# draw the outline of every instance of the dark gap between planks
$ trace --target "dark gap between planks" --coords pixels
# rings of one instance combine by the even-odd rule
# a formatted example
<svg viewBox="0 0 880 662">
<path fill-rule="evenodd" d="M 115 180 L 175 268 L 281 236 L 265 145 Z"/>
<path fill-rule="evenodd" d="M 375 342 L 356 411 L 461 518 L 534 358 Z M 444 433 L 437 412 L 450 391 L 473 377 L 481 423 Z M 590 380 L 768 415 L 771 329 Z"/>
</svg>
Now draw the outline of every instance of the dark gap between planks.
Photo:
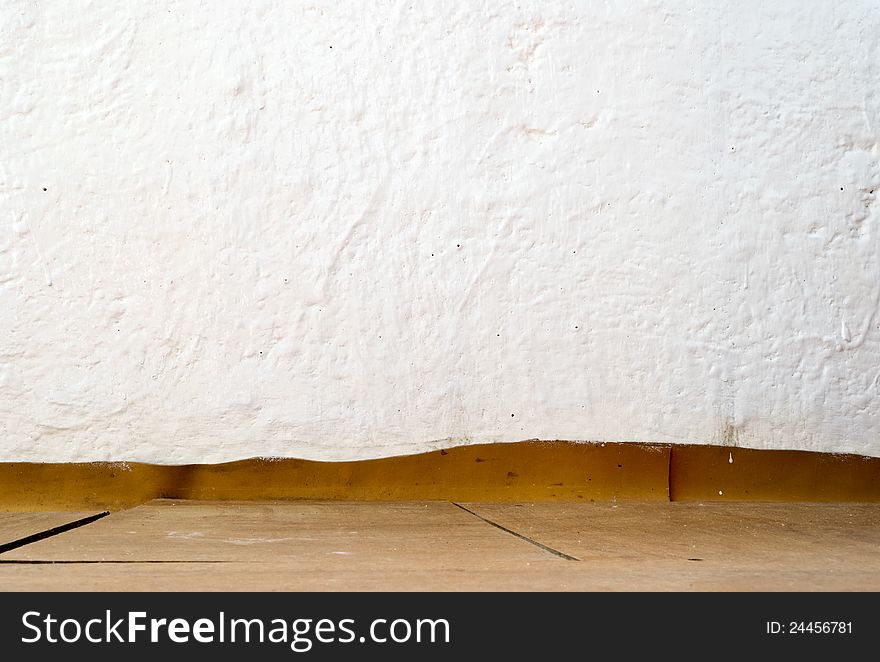
<svg viewBox="0 0 880 662">
<path fill-rule="evenodd" d="M 476 517 L 486 523 L 535 546 L 560 558 L 570 561 L 580 561 L 580 559 L 543 544 L 529 537 L 512 530 L 482 516 L 460 504 L 455 502 L 450 502 L 455 506 Z"/>
<path fill-rule="evenodd" d="M 16 549 L 20 547 L 46 539 L 77 528 L 87 525 L 104 517 L 110 514 L 108 510 L 103 512 L 93 515 L 59 526 L 6 543 L 0 545 L 0 554 Z"/>
</svg>

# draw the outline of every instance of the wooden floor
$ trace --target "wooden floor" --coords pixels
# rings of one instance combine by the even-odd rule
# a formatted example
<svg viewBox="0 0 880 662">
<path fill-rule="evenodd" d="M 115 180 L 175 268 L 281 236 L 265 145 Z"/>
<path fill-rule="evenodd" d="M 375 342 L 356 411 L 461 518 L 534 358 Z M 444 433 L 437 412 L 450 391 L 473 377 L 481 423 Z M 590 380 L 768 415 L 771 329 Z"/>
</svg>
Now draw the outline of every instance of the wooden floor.
<svg viewBox="0 0 880 662">
<path fill-rule="evenodd" d="M 4 590 L 537 590 L 880 590 L 880 504 L 714 503 L 504 503 L 295 501 L 291 502 L 219 502 L 159 500 L 89 522 L 86 518 L 100 513 L 2 513 L 0 521 L 0 586 Z"/>
</svg>

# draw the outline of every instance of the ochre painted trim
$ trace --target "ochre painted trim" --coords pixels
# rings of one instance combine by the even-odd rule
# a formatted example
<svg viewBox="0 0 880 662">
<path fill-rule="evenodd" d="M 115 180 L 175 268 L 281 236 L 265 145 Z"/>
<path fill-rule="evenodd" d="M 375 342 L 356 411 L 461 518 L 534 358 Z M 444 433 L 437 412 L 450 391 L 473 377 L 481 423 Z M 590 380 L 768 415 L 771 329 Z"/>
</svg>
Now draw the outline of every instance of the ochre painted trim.
<svg viewBox="0 0 880 662">
<path fill-rule="evenodd" d="M 47 464 L 31 463 L 0 463 L 0 511 L 119 510 L 157 498 L 229 500 L 234 499 L 452 500 L 456 501 L 683 500 L 880 501 L 880 458 L 783 451 L 759 451 L 727 447 L 618 443 L 593 444 L 537 441 L 467 446 L 415 455 L 353 462 L 321 462 L 291 459 L 254 459 L 215 465 L 170 466 L 129 463 Z"/>
<path fill-rule="evenodd" d="M 796 451 L 759 450 L 712 446 L 671 446 L 669 489 L 671 501 L 741 500 L 829 502 L 880 502 L 880 458 Z"/>
</svg>

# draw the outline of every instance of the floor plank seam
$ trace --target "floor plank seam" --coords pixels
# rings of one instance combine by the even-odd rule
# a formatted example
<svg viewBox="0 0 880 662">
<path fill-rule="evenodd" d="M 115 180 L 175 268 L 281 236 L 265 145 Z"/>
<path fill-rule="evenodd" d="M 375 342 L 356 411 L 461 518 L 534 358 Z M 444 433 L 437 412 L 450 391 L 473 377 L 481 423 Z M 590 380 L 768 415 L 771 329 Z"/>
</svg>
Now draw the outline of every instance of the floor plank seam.
<svg viewBox="0 0 880 662">
<path fill-rule="evenodd" d="M 543 544 L 529 537 L 512 530 L 484 517 L 460 504 L 455 502 L 450 502 L 455 506 L 476 517 L 486 523 L 535 546 L 547 552 L 565 560 L 572 561 L 580 561 L 580 559 Z"/>
<path fill-rule="evenodd" d="M 89 524 L 109 515 L 109 511 L 103 511 L 103 512 L 73 521 L 63 525 L 55 527 L 6 543 L 0 545 L 0 554 L 52 537 Z"/>
</svg>

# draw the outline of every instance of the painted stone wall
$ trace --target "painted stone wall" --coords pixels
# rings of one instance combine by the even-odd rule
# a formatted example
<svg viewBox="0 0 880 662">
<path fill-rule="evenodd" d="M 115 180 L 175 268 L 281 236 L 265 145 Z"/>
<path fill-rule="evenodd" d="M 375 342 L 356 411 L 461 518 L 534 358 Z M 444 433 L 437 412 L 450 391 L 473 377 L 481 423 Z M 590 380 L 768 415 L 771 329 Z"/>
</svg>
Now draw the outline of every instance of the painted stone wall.
<svg viewBox="0 0 880 662">
<path fill-rule="evenodd" d="M 0 5 L 0 460 L 210 462 L 255 456 L 293 456 L 327 460 L 375 457 L 475 442 L 550 439 L 709 443 L 880 455 L 880 237 L 878 224 L 880 101 L 880 7 L 871 1 L 799 3 L 563 2 L 145 1 L 43 2 L 7 0 Z"/>
</svg>

